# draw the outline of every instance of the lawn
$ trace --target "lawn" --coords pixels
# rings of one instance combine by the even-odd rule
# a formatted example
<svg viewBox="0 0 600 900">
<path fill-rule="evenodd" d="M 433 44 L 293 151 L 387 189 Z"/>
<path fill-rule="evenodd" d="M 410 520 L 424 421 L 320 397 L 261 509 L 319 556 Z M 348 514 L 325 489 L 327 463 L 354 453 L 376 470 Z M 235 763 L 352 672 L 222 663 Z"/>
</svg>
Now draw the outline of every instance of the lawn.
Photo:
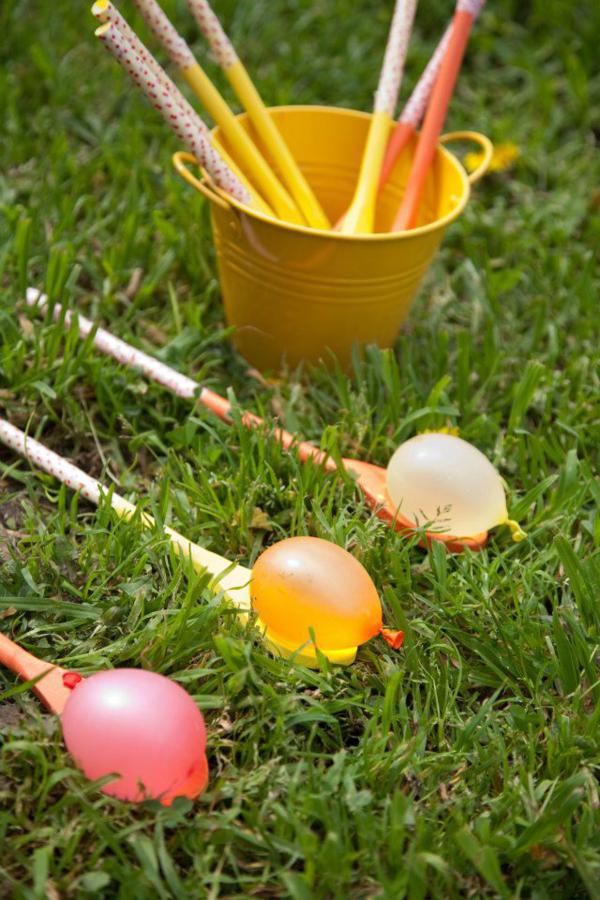
<svg viewBox="0 0 600 900">
<path fill-rule="evenodd" d="M 348 378 L 339 371 L 292 372 L 267 385 L 232 351 L 222 311 L 206 204 L 170 170 L 176 142 L 94 39 L 88 4 L 15 1 L 1 5 L 0 146 L 0 413 L 95 475 L 102 476 L 192 539 L 249 566 L 270 542 L 298 533 L 326 537 L 352 550 L 374 576 L 390 624 L 408 634 L 400 653 L 378 640 L 365 644 L 352 668 L 311 670 L 270 656 L 251 625 L 245 626 L 155 534 L 118 523 L 106 505 L 97 510 L 4 449 L 0 450 L 0 615 L 3 631 L 43 658 L 85 673 L 112 666 L 143 666 L 172 676 L 192 693 L 207 721 L 210 783 L 199 802 L 131 807 L 104 796 L 74 769 L 64 749 L 58 722 L 4 670 L 0 675 L 2 766 L 0 773 L 0 894 L 13 897 L 234 898 L 600 897 L 600 678 L 600 487 L 596 478 L 600 445 L 598 320 L 600 205 L 598 34 L 600 7 L 554 0 L 491 0 L 475 28 L 447 127 L 477 128 L 498 143 L 515 142 L 522 153 L 513 167 L 481 181 L 464 215 L 449 231 L 393 352 L 371 349 Z M 509 508 L 530 534 L 518 545 L 500 528 L 482 553 L 450 556 L 439 545 L 426 553 L 373 518 L 350 479 L 327 474 L 278 449 L 267 428 L 250 433 L 166 393 L 25 309 L 26 285 L 42 287 L 184 372 L 224 393 L 230 386 L 238 402 L 335 451 L 385 464 L 397 443 L 420 430 L 453 424 L 492 459 L 509 484 Z M 267 102 L 371 107 L 392 0 L 215 0 L 215 5 Z M 407 72 L 411 85 L 434 46 L 452 4 L 421 0 Z M 182 0 L 163 5 L 201 56 L 205 51 Z"/>
</svg>

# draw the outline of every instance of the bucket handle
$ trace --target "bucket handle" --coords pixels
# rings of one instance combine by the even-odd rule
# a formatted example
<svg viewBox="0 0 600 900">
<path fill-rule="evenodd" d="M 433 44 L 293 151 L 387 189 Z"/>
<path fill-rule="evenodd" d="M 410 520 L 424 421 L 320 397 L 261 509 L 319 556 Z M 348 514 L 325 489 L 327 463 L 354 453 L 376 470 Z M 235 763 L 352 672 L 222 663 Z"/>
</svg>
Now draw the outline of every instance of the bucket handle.
<svg viewBox="0 0 600 900">
<path fill-rule="evenodd" d="M 492 143 L 489 138 L 479 132 L 471 131 L 456 131 L 442 135 L 439 140 L 440 144 L 444 144 L 456 141 L 469 141 L 478 144 L 482 152 L 483 156 L 482 160 L 473 172 L 466 174 L 470 184 L 473 184 L 486 174 L 493 156 L 494 148 Z"/>
<path fill-rule="evenodd" d="M 211 202 L 225 210 L 231 210 L 231 206 L 220 192 L 214 189 L 210 183 L 204 179 L 204 172 L 202 179 L 197 178 L 189 169 L 187 163 L 199 168 L 199 163 L 193 154 L 182 151 L 176 151 L 172 157 L 172 163 L 179 175 L 193 187 L 200 192 Z"/>
</svg>

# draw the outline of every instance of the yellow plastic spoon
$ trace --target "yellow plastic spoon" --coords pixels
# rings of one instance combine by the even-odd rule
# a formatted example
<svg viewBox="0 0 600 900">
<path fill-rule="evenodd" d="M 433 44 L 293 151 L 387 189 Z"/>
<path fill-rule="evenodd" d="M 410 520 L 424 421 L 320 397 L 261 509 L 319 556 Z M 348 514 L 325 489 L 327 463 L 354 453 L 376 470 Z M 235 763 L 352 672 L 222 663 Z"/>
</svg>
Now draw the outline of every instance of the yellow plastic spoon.
<svg viewBox="0 0 600 900">
<path fill-rule="evenodd" d="M 344 234 L 371 233 L 374 227 L 376 201 L 380 174 L 397 101 L 417 0 L 397 0 L 375 100 L 373 113 L 353 199 L 338 229 Z"/>
</svg>

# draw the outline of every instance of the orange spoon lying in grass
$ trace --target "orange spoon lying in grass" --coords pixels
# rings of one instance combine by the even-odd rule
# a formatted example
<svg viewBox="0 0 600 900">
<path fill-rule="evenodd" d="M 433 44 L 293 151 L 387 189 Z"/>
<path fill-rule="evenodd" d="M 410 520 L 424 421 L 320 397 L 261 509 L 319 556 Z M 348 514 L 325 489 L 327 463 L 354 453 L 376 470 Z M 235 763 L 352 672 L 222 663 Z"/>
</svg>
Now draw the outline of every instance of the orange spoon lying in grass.
<svg viewBox="0 0 600 900">
<path fill-rule="evenodd" d="M 198 401 L 225 421 L 231 421 L 232 405 L 228 400 L 208 388 L 202 387 L 191 379 L 109 333 L 81 315 L 76 314 L 80 337 L 85 338 L 93 331 L 93 345 L 123 365 L 137 369 L 147 378 L 159 383 L 178 396 L 193 401 Z M 351 458 L 341 458 L 340 463 L 352 478 L 377 516 L 399 532 L 413 533 L 417 530 L 414 523 L 400 513 L 397 503 L 393 502 L 386 488 L 387 470 L 381 466 Z M 303 462 L 310 459 L 330 472 L 338 472 L 338 463 L 325 452 L 282 429 L 275 427 L 274 436 L 285 449 L 294 448 Z M 423 532 L 422 542 L 440 541 L 452 552 L 460 552 L 466 549 L 481 550 L 489 538 L 486 531 L 466 538 L 434 531 Z M 48 301 L 46 295 L 33 288 L 28 288 L 26 297 L 28 305 L 40 311 L 46 311 Z M 64 328 L 70 327 L 74 314 L 55 303 L 52 313 L 57 320 L 64 314 Z M 259 427 L 264 424 L 263 420 L 249 412 L 243 412 L 242 421 L 248 427 Z"/>
<path fill-rule="evenodd" d="M 345 549 L 328 541 L 313 537 L 294 537 L 275 543 L 261 554 L 252 570 L 233 563 L 220 555 L 193 543 L 176 531 L 165 525 L 164 534 L 177 554 L 190 560 L 196 571 L 213 575 L 210 586 L 215 592 L 222 591 L 244 618 L 251 609 L 258 615 L 257 623 L 269 648 L 276 653 L 313 667 L 319 664 L 316 648 L 334 664 L 345 665 L 353 662 L 359 645 L 380 634 L 393 649 L 398 649 L 403 642 L 404 633 L 384 628 L 382 621 L 382 608 L 376 588 L 364 567 Z M 104 495 L 119 517 L 127 521 L 137 516 L 142 527 L 152 528 L 157 525 L 152 517 L 62 457 L 0 418 L 0 441 L 96 505 Z"/>
</svg>

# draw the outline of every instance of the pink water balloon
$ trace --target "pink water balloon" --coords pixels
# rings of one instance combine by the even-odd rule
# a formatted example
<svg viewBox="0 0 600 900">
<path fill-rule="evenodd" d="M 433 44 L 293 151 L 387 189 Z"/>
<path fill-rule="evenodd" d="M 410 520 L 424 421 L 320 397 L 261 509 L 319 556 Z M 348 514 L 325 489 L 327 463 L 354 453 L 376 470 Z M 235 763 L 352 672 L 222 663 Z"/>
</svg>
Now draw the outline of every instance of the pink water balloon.
<svg viewBox="0 0 600 900">
<path fill-rule="evenodd" d="M 162 675 L 138 669 L 118 669 L 98 672 L 76 685 L 61 717 L 65 743 L 76 764 L 89 779 L 96 779 L 116 772 L 119 777 L 104 786 L 102 791 L 123 800 L 136 801 L 153 798 L 168 802 L 176 796 L 196 797 L 199 784 L 205 783 L 207 770 L 205 757 L 206 735 L 203 718 L 195 703 L 183 688 Z"/>
<path fill-rule="evenodd" d="M 183 688 L 164 676 L 144 670 L 126 668 L 101 671 L 84 679 L 79 675 L 38 659 L 4 635 L 0 633 L 0 662 L 25 680 L 36 680 L 33 690 L 49 709 L 60 716 L 66 747 L 76 764 L 88 778 L 95 780 L 112 775 L 116 776 L 102 787 L 103 792 L 123 800 L 136 802 L 155 798 L 168 806 L 177 795 L 194 799 L 205 789 L 208 779 L 208 767 L 205 754 L 206 732 L 203 717 L 193 700 Z"/>
</svg>

